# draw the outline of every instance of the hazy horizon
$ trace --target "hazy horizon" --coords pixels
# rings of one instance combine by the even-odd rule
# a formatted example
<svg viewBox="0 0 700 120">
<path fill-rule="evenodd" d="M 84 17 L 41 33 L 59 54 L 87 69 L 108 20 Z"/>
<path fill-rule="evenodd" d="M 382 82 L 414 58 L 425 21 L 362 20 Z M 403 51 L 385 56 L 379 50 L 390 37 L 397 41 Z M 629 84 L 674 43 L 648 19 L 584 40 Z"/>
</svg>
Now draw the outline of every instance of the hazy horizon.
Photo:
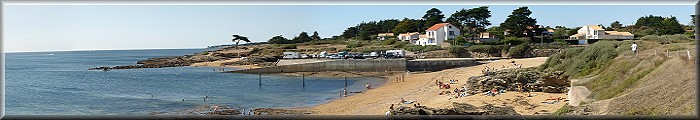
<svg viewBox="0 0 700 120">
<path fill-rule="evenodd" d="M 405 18 L 420 19 L 428 9 L 435 7 L 441 10 L 446 18 L 459 9 L 470 9 L 480 6 L 474 5 L 429 5 L 383 6 L 362 5 L 354 6 L 334 6 L 330 5 L 320 6 L 307 5 L 289 6 L 252 5 L 248 6 L 227 5 L 213 6 L 179 5 L 175 6 L 161 5 L 52 5 L 48 6 L 36 5 L 5 5 L 3 13 L 3 48 L 5 52 L 73 51 L 80 50 L 113 50 L 136 49 L 178 49 L 201 48 L 214 45 L 231 44 L 231 34 L 238 34 L 249 37 L 253 42 L 264 42 L 274 36 L 281 35 L 290 39 L 304 31 L 311 34 L 316 30 L 322 38 L 339 35 L 347 28 L 358 24 L 362 22 L 375 21 L 386 19 L 401 19 Z M 538 25 L 576 27 L 587 25 L 603 24 L 607 26 L 614 21 L 619 21 L 624 25 L 633 24 L 639 17 L 653 15 L 667 17 L 676 16 L 681 24 L 687 24 L 691 21 L 689 15 L 694 14 L 694 5 L 635 6 L 603 5 L 532 5 L 528 8 L 533 12 L 531 17 L 536 18 Z M 512 5 L 497 5 L 488 7 L 492 16 L 490 20 L 493 26 L 499 25 L 515 9 L 520 6 Z"/>
</svg>

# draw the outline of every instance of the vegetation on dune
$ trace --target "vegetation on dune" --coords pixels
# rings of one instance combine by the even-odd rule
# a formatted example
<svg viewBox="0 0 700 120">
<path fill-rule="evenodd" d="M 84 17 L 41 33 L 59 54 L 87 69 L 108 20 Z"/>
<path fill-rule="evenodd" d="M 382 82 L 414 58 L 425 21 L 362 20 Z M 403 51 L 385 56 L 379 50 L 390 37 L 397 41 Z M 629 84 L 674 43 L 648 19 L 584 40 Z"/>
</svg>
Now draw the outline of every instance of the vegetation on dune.
<svg viewBox="0 0 700 120">
<path fill-rule="evenodd" d="M 544 64 L 540 66 L 539 70 L 560 71 L 564 71 L 564 75 L 570 76 L 574 78 L 584 76 L 596 70 L 604 64 L 618 55 L 618 51 L 615 50 L 621 42 L 617 41 L 600 41 L 583 48 L 579 47 L 575 48 L 571 48 L 565 49 L 561 52 L 550 56 Z"/>
<path fill-rule="evenodd" d="M 557 115 L 563 115 L 564 113 L 568 113 L 574 110 L 573 106 L 572 106 L 567 103 L 565 105 L 558 109 L 552 114 Z"/>
</svg>

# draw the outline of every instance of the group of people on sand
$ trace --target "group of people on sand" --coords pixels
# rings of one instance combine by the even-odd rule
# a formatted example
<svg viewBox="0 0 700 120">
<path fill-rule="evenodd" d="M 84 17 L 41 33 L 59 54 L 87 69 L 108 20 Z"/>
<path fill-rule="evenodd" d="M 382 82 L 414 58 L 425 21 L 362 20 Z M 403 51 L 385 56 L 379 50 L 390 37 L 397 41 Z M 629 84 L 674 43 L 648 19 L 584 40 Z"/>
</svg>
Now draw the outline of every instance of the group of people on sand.
<svg viewBox="0 0 700 120">
<path fill-rule="evenodd" d="M 397 105 L 408 104 L 413 104 L 414 108 L 424 107 L 425 106 L 421 106 L 420 103 L 416 103 L 418 102 L 414 100 L 410 101 L 406 100 L 403 98 L 401 98 L 401 100 L 399 104 Z M 391 104 L 391 107 L 390 105 L 388 112 L 387 110 L 386 115 L 394 115 L 396 113 L 395 104 Z"/>
</svg>

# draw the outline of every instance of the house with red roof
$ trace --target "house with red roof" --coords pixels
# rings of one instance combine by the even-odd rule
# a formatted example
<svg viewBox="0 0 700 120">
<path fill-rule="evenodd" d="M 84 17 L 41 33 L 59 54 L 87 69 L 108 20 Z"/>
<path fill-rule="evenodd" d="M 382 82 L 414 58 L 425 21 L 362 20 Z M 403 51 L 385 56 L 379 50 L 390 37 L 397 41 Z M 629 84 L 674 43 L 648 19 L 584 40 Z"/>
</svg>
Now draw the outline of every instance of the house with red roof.
<svg viewBox="0 0 700 120">
<path fill-rule="evenodd" d="M 449 23 L 439 23 L 432 26 L 426 30 L 426 34 L 419 36 L 419 39 L 412 44 L 425 46 L 426 45 L 441 45 L 446 40 L 453 39 L 458 36 L 460 36 L 461 33 L 459 29 L 453 25 Z"/>
</svg>

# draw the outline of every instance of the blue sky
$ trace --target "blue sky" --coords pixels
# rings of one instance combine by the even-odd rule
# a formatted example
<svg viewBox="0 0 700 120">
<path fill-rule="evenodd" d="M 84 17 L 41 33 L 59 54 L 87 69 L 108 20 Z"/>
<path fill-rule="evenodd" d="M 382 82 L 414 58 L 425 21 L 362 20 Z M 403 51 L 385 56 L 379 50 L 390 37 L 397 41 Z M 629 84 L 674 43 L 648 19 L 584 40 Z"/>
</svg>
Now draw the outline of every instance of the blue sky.
<svg viewBox="0 0 700 120">
<path fill-rule="evenodd" d="M 231 34 L 240 34 L 248 37 L 253 41 L 266 41 L 273 36 L 280 35 L 291 38 L 303 31 L 309 32 L 318 31 L 321 37 L 329 37 L 340 34 L 348 27 L 353 26 L 363 21 L 369 21 L 387 19 L 420 18 L 428 9 L 435 7 L 443 11 L 446 17 L 461 8 L 470 9 L 478 6 L 455 5 L 451 6 L 435 6 L 413 5 L 399 6 L 393 5 L 345 6 L 293 6 L 271 5 L 264 6 L 206 5 L 197 6 L 179 5 L 68 5 L 64 6 L 58 5 L 10 5 L 4 6 L 3 17 L 3 47 L 6 52 L 35 51 L 94 50 L 138 49 L 202 48 L 211 45 L 230 44 Z M 552 26 L 558 25 L 572 27 L 594 24 L 602 24 L 606 26 L 616 20 L 625 25 L 633 24 L 639 17 L 647 15 L 667 16 L 676 16 L 682 24 L 688 24 L 690 20 L 689 15 L 694 13 L 694 5 L 684 5 L 654 6 L 649 5 L 635 6 L 601 5 L 590 6 L 562 5 L 550 6 L 532 5 L 528 7 L 533 11 L 532 17 L 537 19 L 538 24 Z M 495 25 L 502 23 L 510 13 L 519 6 L 506 5 L 490 6 L 492 16 L 489 20 Z"/>
</svg>

